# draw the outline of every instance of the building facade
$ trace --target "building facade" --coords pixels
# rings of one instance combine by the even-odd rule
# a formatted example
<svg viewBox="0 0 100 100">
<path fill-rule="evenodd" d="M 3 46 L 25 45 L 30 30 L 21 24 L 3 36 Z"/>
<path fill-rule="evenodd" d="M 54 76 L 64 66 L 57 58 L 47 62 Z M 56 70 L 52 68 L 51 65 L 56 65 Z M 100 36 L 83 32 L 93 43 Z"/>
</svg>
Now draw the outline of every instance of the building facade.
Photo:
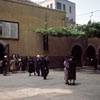
<svg viewBox="0 0 100 100">
<path fill-rule="evenodd" d="M 48 8 L 55 9 L 59 10 L 64 11 L 66 12 L 66 16 L 67 22 L 74 23 L 76 22 L 76 10 L 75 3 L 71 2 L 67 0 L 44 0 L 44 1 L 39 3 L 40 5 Z"/>
<path fill-rule="evenodd" d="M 24 3 L 15 1 L 16 0 L 0 0 L 0 59 L 2 59 L 5 54 L 9 56 L 10 56 L 13 54 L 18 54 L 21 56 L 32 56 L 36 57 L 37 54 L 42 55 L 49 56 L 50 60 L 50 65 L 48 65 L 52 68 L 57 67 L 63 67 L 63 60 L 65 56 L 67 56 L 71 55 L 75 57 L 76 58 L 77 66 L 80 66 L 85 64 L 86 62 L 85 63 L 86 56 L 90 59 L 94 57 L 98 57 L 96 58 L 100 59 L 100 39 L 88 39 L 88 41 L 82 38 L 78 38 L 78 39 L 71 37 L 61 37 L 63 38 L 49 36 L 47 40 L 46 40 L 48 43 L 48 49 L 44 50 L 44 40 L 43 36 L 38 33 L 35 32 L 36 29 L 45 28 L 57 28 L 57 29 L 64 26 L 65 24 L 64 16 L 65 17 L 66 17 L 66 13 L 64 12 L 52 9 L 45 8 L 31 3 L 31 4 Z"/>
<path fill-rule="evenodd" d="M 24 3 L 25 2 L 20 2 L 17 0 L 0 0 L 0 13 L 1 11 L 0 18 L 0 59 L 2 59 L 5 54 L 9 55 L 10 56 L 13 54 L 18 54 L 21 56 L 35 56 L 39 54 L 42 55 L 46 55 L 51 57 L 52 60 L 53 56 L 55 58 L 58 56 L 62 56 L 67 55 L 60 51 L 67 48 L 66 47 L 66 46 L 61 47 L 61 49 L 59 43 L 64 43 L 62 44 L 66 45 L 65 40 L 66 42 L 66 38 L 59 39 L 59 38 L 52 37 L 48 37 L 48 51 L 46 51 L 42 48 L 44 48 L 43 40 L 43 36 L 38 33 L 35 32 L 36 29 L 43 28 L 59 28 L 65 25 L 65 20 L 63 19 L 66 15 L 66 13 L 64 12 L 46 8 L 38 6 L 34 4 Z M 60 48 L 60 49 L 56 50 L 56 48 Z"/>
</svg>

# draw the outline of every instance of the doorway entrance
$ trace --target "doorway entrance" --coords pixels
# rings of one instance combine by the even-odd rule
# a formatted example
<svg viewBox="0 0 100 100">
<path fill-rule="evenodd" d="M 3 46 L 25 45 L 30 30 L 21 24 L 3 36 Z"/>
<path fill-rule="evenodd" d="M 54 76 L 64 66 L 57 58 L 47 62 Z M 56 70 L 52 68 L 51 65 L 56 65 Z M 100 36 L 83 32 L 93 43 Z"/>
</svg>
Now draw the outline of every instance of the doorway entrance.
<svg viewBox="0 0 100 100">
<path fill-rule="evenodd" d="M 71 53 L 71 54 L 75 59 L 77 66 L 77 67 L 81 67 L 82 65 L 81 59 L 82 55 L 82 48 L 79 46 L 77 45 L 73 47 Z"/>
<path fill-rule="evenodd" d="M 1 43 L 0 45 L 0 60 L 2 60 L 4 56 L 4 47 Z"/>
<path fill-rule="evenodd" d="M 2 62 L 4 55 L 4 47 L 1 43 L 0 45 L 0 74 L 3 73 L 3 69 Z"/>
<path fill-rule="evenodd" d="M 96 52 L 94 47 L 93 46 L 89 46 L 87 49 L 86 54 L 87 59 L 88 57 L 88 65 L 92 65 L 92 59 L 96 58 Z"/>
<path fill-rule="evenodd" d="M 4 72 L 3 71 L 2 60 L 4 59 L 4 55 L 7 55 L 9 58 L 9 44 L 7 44 L 3 41 L 0 41 L 0 74 Z"/>
</svg>

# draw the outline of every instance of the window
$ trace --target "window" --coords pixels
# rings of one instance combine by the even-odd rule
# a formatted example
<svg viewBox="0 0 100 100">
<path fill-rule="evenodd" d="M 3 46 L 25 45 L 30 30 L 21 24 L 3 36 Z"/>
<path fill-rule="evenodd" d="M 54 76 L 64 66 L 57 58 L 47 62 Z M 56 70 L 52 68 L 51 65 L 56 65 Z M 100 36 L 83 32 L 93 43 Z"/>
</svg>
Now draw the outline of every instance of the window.
<svg viewBox="0 0 100 100">
<path fill-rule="evenodd" d="M 69 12 L 71 13 L 72 12 L 71 5 L 69 8 Z"/>
<path fill-rule="evenodd" d="M 53 8 L 53 4 L 50 4 L 50 8 Z"/>
<path fill-rule="evenodd" d="M 49 8 L 49 5 L 47 5 L 47 8 Z"/>
<path fill-rule="evenodd" d="M 60 10 L 62 10 L 62 4 L 58 2 L 56 2 L 56 8 Z"/>
<path fill-rule="evenodd" d="M 43 36 L 43 49 L 44 51 L 48 51 L 48 36 Z"/>
<path fill-rule="evenodd" d="M 19 25 L 19 23 L 17 22 L 12 22 L 0 20 L 0 38 L 5 38 L 14 39 L 18 39 Z"/>
<path fill-rule="evenodd" d="M 69 23 L 69 17 L 68 17 L 66 19 Z"/>
<path fill-rule="evenodd" d="M 70 22 L 73 22 L 73 17 L 71 20 L 70 18 Z"/>
<path fill-rule="evenodd" d="M 63 4 L 63 11 L 66 11 L 66 6 L 67 5 Z"/>
</svg>

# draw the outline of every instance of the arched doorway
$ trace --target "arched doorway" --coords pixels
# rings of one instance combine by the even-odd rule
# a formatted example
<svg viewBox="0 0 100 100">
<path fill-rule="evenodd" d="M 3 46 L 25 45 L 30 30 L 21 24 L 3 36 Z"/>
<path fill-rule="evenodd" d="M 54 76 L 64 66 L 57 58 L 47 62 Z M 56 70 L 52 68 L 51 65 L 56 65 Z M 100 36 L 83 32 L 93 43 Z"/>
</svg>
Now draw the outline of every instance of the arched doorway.
<svg viewBox="0 0 100 100">
<path fill-rule="evenodd" d="M 98 65 L 100 65 L 100 49 L 99 47 L 98 54 Z"/>
<path fill-rule="evenodd" d="M 71 53 L 72 56 L 75 57 L 75 62 L 76 60 L 77 67 L 81 67 L 82 65 L 81 59 L 82 55 L 82 48 L 79 46 L 77 45 L 73 47 Z"/>
<path fill-rule="evenodd" d="M 2 61 L 4 56 L 4 47 L 1 43 L 0 46 L 0 74 L 3 73 Z"/>
<path fill-rule="evenodd" d="M 1 40 L 0 41 L 0 64 L 1 62 L 0 67 L 0 73 L 3 73 L 2 61 L 4 57 L 4 55 L 7 55 L 9 58 L 9 43 L 8 45 L 5 41 Z M 6 69 L 9 70 L 9 69 L 10 68 Z"/>
<path fill-rule="evenodd" d="M 95 58 L 96 58 L 96 52 L 94 47 L 93 46 L 89 46 L 86 51 L 86 55 L 88 62 L 87 60 L 88 63 L 86 64 L 91 65 L 91 60 Z"/>
<path fill-rule="evenodd" d="M 9 58 L 9 43 L 8 45 L 5 41 L 1 40 L 0 41 L 0 59 L 1 59 L 5 56 L 3 55 L 7 55 Z"/>
<path fill-rule="evenodd" d="M 4 56 L 4 47 L 1 43 L 0 45 L 0 60 L 2 60 Z"/>
</svg>

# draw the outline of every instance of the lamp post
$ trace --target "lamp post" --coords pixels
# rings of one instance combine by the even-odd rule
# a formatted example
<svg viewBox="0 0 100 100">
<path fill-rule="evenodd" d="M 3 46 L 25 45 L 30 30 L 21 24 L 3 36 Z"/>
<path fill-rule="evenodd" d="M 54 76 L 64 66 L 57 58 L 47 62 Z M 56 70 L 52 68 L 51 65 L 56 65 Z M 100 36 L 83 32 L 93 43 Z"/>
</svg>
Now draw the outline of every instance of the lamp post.
<svg viewBox="0 0 100 100">
<path fill-rule="evenodd" d="M 43 49 L 44 51 L 48 51 L 48 36 L 44 35 L 43 36 Z M 47 29 L 47 13 L 45 16 L 45 29 Z"/>
</svg>

